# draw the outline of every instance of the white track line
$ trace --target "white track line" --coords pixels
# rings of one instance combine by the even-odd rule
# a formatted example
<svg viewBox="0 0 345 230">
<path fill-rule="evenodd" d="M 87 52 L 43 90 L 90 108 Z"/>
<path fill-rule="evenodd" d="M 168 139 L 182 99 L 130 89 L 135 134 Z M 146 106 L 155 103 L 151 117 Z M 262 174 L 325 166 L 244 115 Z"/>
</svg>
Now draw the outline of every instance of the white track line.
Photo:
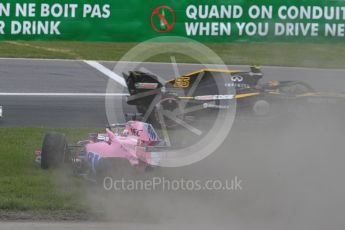
<svg viewBox="0 0 345 230">
<path fill-rule="evenodd" d="M 113 96 L 120 97 L 124 96 L 128 96 L 128 94 L 120 93 L 78 93 L 23 93 L 5 92 L 0 92 L 0 96 L 45 96 L 64 97 L 98 97 Z"/>
<path fill-rule="evenodd" d="M 85 63 L 101 72 L 102 73 L 107 76 L 111 79 L 115 81 L 124 87 L 127 87 L 126 83 L 124 79 L 125 78 L 123 78 L 112 71 L 99 63 L 95 61 L 92 61 L 84 60 L 84 64 Z"/>
</svg>

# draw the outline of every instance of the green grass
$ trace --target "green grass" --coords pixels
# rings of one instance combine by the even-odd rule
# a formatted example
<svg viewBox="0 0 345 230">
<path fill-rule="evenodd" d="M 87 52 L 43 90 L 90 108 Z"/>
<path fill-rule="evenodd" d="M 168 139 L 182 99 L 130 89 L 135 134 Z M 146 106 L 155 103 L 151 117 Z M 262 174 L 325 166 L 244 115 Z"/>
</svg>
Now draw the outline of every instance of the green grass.
<svg viewBox="0 0 345 230">
<path fill-rule="evenodd" d="M 67 181 L 58 176 L 58 172 L 46 170 L 42 170 L 39 166 L 34 163 L 34 150 L 41 147 L 43 135 L 52 129 L 36 128 L 0 128 L 0 134 L 2 141 L 0 148 L 0 209 L 5 210 L 66 210 L 79 211 L 87 208 L 80 200 L 82 196 L 83 181 L 77 178 L 71 176 Z M 70 141 L 74 141 L 80 138 L 85 137 L 88 132 L 95 131 L 90 129 L 53 129 L 56 131 L 65 133 Z"/>
<path fill-rule="evenodd" d="M 254 64 L 280 66 L 317 67 L 330 68 L 344 68 L 345 54 L 345 43 L 335 43 L 333 44 L 323 43 L 318 44 L 304 43 L 213 43 L 206 43 L 207 46 L 213 50 L 228 64 Z M 119 60 L 129 50 L 137 44 L 133 43 L 79 42 L 50 42 L 36 41 L 32 42 L 22 41 L 16 42 L 0 42 L 0 57 L 7 57 L 45 58 L 82 59 L 105 60 Z M 170 62 L 170 54 L 167 54 L 154 57 L 147 61 L 155 61 Z M 193 60 L 185 56 L 176 55 L 177 62 L 193 62 Z M 165 46 L 174 46 L 170 42 Z M 147 46 L 153 46 L 156 44 L 152 43 Z"/>
</svg>

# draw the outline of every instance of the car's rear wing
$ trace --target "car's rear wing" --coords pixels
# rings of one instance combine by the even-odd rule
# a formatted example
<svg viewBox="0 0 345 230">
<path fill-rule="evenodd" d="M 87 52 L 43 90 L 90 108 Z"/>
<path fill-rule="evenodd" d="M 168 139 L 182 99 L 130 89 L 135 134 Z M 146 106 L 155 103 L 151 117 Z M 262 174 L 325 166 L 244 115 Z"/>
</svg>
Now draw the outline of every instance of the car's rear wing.
<svg viewBox="0 0 345 230">
<path fill-rule="evenodd" d="M 152 90 L 158 89 L 158 88 L 162 87 L 162 83 L 158 81 L 158 77 L 152 74 L 138 71 L 131 71 L 127 74 L 123 72 L 123 76 L 125 80 L 130 95 L 134 95 L 140 93 L 146 92 Z"/>
</svg>

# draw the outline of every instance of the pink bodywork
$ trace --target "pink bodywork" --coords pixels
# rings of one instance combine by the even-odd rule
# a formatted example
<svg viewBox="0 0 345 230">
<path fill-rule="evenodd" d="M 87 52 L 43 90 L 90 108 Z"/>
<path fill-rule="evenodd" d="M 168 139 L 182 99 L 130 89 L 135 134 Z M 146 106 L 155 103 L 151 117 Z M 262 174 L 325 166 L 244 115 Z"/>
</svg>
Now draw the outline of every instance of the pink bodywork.
<svg viewBox="0 0 345 230">
<path fill-rule="evenodd" d="M 115 133 L 108 129 L 106 129 L 106 133 L 107 141 L 92 141 L 84 146 L 88 157 L 91 153 L 93 156 L 97 155 L 97 158 L 123 158 L 128 159 L 130 163 L 134 166 L 139 165 L 140 162 L 144 162 L 150 165 L 157 165 L 159 159 L 154 158 L 151 152 L 146 152 L 145 149 L 146 146 L 153 146 L 157 144 L 160 140 L 152 125 L 143 122 L 137 121 L 128 121 L 122 133 Z"/>
</svg>

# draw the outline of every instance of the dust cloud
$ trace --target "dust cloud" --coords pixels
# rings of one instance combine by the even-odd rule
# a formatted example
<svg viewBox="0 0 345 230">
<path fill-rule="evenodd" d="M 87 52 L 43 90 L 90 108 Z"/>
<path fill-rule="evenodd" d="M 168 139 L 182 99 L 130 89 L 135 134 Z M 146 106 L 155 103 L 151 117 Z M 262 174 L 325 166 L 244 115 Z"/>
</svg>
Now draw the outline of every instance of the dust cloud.
<svg viewBox="0 0 345 230">
<path fill-rule="evenodd" d="M 345 202 L 343 198 L 345 187 L 342 177 L 345 171 L 343 165 L 345 161 L 344 150 L 344 126 L 340 119 L 344 116 L 336 109 L 332 110 L 321 105 L 314 105 L 312 111 L 294 116 L 273 117 L 269 119 L 251 119 L 238 117 L 227 139 L 219 149 L 205 160 L 189 166 L 177 168 L 165 168 L 151 172 L 149 178 L 155 177 L 165 178 L 169 180 L 180 179 L 205 181 L 210 179 L 224 181 L 238 177 L 242 182 L 240 191 L 164 191 L 160 189 L 152 191 L 106 191 L 98 186 L 87 191 L 87 199 L 94 211 L 99 213 L 104 220 L 120 223 L 138 223 L 160 225 L 162 230 L 166 226 L 195 226 L 199 229 L 211 225 L 215 227 L 234 227 L 241 229 L 322 229 L 329 227 L 338 228 L 344 224 L 343 215 L 345 208 Z"/>
<path fill-rule="evenodd" d="M 226 181 L 237 177 L 242 181 L 241 190 L 221 191 L 212 190 L 204 191 L 164 191 L 160 189 L 148 191 L 139 190 L 131 191 L 106 191 L 102 185 L 86 187 L 84 200 L 91 208 L 91 212 L 100 217 L 100 219 L 116 223 L 129 223 L 155 225 L 162 229 L 172 229 L 172 226 L 187 226 L 192 229 L 208 229 L 212 227 L 216 229 L 301 229 L 339 229 L 344 226 L 345 201 L 343 197 L 345 193 L 345 184 L 343 179 L 345 158 L 344 145 L 345 124 L 343 120 L 345 113 L 345 103 L 339 100 L 335 103 L 311 103 L 307 101 L 300 103 L 290 102 L 281 107 L 278 106 L 268 118 L 237 116 L 231 131 L 224 142 L 215 152 L 205 159 L 192 165 L 176 168 L 163 168 L 151 171 L 146 176 L 130 177 L 137 179 L 149 179 L 156 177 L 172 180 L 178 179 L 207 181 L 212 180 Z M 308 82 L 313 86 L 318 86 L 318 82 L 309 78 Z M 274 69 L 270 72 L 272 79 L 278 71 Z M 329 80 L 326 86 L 330 89 Z M 339 84 L 333 86 L 340 88 Z"/>
</svg>

